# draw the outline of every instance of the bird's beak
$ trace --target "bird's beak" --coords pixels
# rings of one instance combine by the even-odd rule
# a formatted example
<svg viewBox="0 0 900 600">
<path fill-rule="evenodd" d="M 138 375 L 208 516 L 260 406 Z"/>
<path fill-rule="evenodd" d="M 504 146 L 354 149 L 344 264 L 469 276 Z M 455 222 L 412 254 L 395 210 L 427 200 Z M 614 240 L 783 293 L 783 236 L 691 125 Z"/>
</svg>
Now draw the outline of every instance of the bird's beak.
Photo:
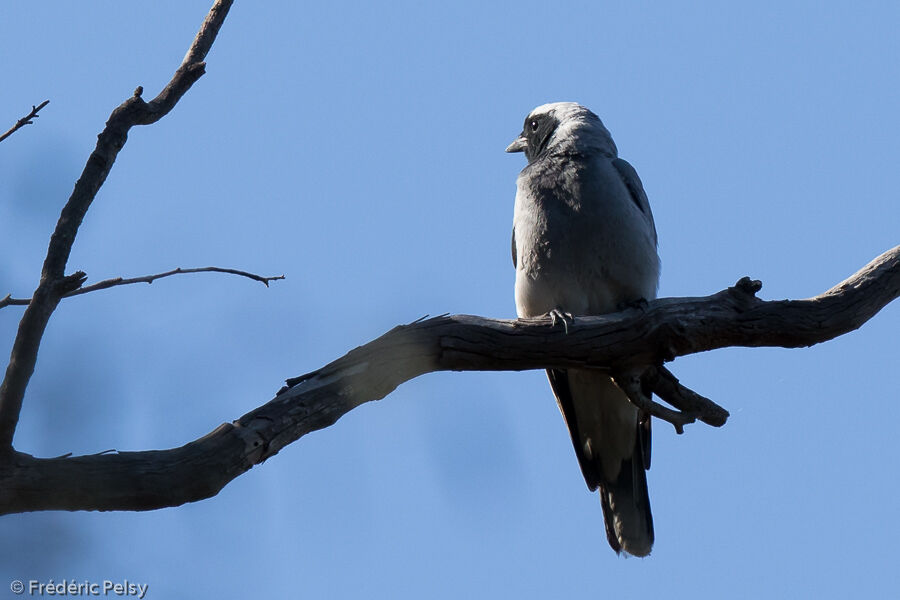
<svg viewBox="0 0 900 600">
<path fill-rule="evenodd" d="M 523 133 L 517 138 L 504 150 L 508 153 L 522 152 L 526 149 L 527 145 L 527 140 Z"/>
</svg>

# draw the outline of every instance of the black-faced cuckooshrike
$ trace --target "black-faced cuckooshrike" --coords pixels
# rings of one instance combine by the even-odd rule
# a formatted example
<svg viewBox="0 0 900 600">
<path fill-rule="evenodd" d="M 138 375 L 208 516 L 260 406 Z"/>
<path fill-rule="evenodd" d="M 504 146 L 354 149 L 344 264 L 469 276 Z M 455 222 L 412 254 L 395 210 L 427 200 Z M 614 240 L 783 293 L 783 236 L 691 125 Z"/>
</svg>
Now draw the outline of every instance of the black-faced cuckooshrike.
<svg viewBox="0 0 900 600">
<path fill-rule="evenodd" d="M 617 156 L 617 149 L 607 129 L 593 112 L 577 103 L 563 102 L 538 106 L 526 117 L 522 133 L 505 151 L 525 153 L 528 163 L 518 176 L 511 255 L 516 269 L 515 297 L 519 317 L 589 315 L 612 312 L 640 299 L 650 300 L 656 296 L 660 267 L 655 226 L 646 195 L 634 167 Z M 650 462 L 650 417 L 642 416 L 607 374 L 585 369 L 551 369 L 546 372 L 568 428 L 587 486 L 592 490 L 599 488 L 608 541 L 614 550 L 645 557 L 650 552 L 654 538 L 646 475 Z"/>
</svg>

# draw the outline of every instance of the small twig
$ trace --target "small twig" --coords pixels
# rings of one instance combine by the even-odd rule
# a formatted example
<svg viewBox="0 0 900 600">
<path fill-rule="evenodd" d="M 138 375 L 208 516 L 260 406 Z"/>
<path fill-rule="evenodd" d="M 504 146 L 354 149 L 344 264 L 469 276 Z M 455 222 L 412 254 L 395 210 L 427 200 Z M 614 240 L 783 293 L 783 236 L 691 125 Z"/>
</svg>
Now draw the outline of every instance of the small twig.
<svg viewBox="0 0 900 600">
<path fill-rule="evenodd" d="M 103 456 L 109 454 L 114 454 L 118 453 L 118 449 L 112 448 L 110 449 L 104 450 L 93 454 L 87 455 L 85 456 Z"/>
<path fill-rule="evenodd" d="M 32 119 L 39 117 L 38 112 L 50 103 L 48 99 L 36 106 L 33 105 L 30 113 L 16 122 L 15 125 L 6 132 L 0 136 L 0 142 L 1 142 L 26 125 L 33 123 Z"/>
<path fill-rule="evenodd" d="M 138 283 L 146 283 L 151 284 L 155 280 L 180 274 L 187 274 L 205 272 L 211 272 L 232 274 L 248 278 L 263 283 L 267 288 L 270 281 L 286 279 L 284 275 L 267 277 L 244 271 L 233 269 L 210 266 L 199 268 L 177 268 L 166 272 L 131 278 L 118 277 L 104 280 L 94 284 L 76 289 L 62 295 L 62 298 L 66 298 L 113 287 Z M 12 298 L 9 294 L 0 301 L 0 309 L 10 305 L 27 306 L 32 300 L 28 299 Z"/>
<path fill-rule="evenodd" d="M 165 272 L 133 278 L 123 278 L 119 277 L 105 280 L 76 290 L 65 295 L 64 297 L 74 296 L 112 287 L 140 283 L 146 283 L 150 284 L 155 280 L 175 275 L 205 272 L 211 272 L 232 274 L 248 278 L 263 283 L 267 288 L 270 281 L 285 279 L 285 275 L 264 277 L 253 273 L 234 269 L 210 266 L 199 268 L 178 268 Z"/>
</svg>

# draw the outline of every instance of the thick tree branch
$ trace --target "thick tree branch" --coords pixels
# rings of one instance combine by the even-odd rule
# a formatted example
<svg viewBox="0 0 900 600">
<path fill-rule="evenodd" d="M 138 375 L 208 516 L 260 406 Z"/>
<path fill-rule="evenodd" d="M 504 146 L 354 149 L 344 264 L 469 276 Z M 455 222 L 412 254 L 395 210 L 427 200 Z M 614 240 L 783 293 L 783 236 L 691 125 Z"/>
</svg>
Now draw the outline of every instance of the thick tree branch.
<svg viewBox="0 0 900 600">
<path fill-rule="evenodd" d="M 284 275 L 267 277 L 240 270 L 212 266 L 199 268 L 178 268 L 160 273 L 131 278 L 118 277 L 104 280 L 88 286 L 80 287 L 63 295 L 62 298 L 66 298 L 118 286 L 140 283 L 152 284 L 156 280 L 176 275 L 209 272 L 232 274 L 248 278 L 262 283 L 267 287 L 271 281 L 285 279 Z M 12 298 L 9 294 L 0 300 L 0 309 L 9 306 L 28 306 L 32 299 L 18 298 Z"/>
<path fill-rule="evenodd" d="M 1 142 L 26 125 L 33 123 L 33 119 L 39 117 L 38 112 L 46 106 L 50 100 L 46 100 L 37 106 L 33 105 L 30 113 L 20 119 L 7 131 L 0 136 L 0 142 Z"/>
<path fill-rule="evenodd" d="M 147 103 L 141 99 L 142 88 L 138 87 L 133 96 L 114 110 L 98 138 L 97 144 L 61 213 L 58 223 L 51 237 L 39 284 L 21 319 L 4 378 L 0 388 L 0 454 L 10 451 L 26 388 L 34 370 L 41 340 L 49 319 L 63 295 L 74 290 L 63 283 L 66 279 L 64 272 L 80 224 L 126 141 L 131 126 L 151 124 L 165 116 L 204 72 L 204 60 L 228 12 L 233 0 L 217 0 L 209 12 L 185 58 L 171 80 L 156 98 Z"/>
<path fill-rule="evenodd" d="M 567 334 L 548 319 L 496 320 L 464 315 L 436 317 L 401 326 L 320 369 L 291 381 L 270 402 L 186 445 L 176 449 L 48 459 L 17 453 L 0 466 L 0 514 L 39 510 L 146 510 L 177 505 L 214 496 L 230 481 L 309 432 L 325 428 L 358 405 L 384 397 L 402 383 L 427 372 L 453 370 L 515 370 L 576 367 L 605 369 L 615 374 L 650 368 L 682 355 L 731 346 L 778 346 L 791 348 L 815 345 L 858 328 L 900 294 L 900 245 L 877 258 L 858 273 L 819 296 L 804 300 L 764 301 L 754 297 L 760 283 L 744 278 L 736 286 L 710 296 L 697 298 L 667 298 L 650 301 L 645 309 L 636 308 L 605 316 L 575 318 Z M 721 424 L 728 415 L 698 395 L 695 399 L 664 369 L 658 368 L 656 391 L 669 386 L 662 398 L 679 397 L 681 412 L 708 413 L 706 422 Z"/>
</svg>

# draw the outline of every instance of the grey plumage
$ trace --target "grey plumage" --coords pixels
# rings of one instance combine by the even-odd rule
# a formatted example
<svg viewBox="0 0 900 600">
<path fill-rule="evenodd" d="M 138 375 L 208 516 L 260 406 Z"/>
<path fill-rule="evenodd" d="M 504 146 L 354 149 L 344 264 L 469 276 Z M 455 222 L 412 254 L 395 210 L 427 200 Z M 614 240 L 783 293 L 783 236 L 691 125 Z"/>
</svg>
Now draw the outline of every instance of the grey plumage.
<svg viewBox="0 0 900 600">
<path fill-rule="evenodd" d="M 517 179 L 512 248 L 516 276 L 515 293 L 517 313 L 520 317 L 540 316 L 551 312 L 590 315 L 609 313 L 637 300 L 655 298 L 659 275 L 656 232 L 647 197 L 635 169 L 618 155 L 612 138 L 596 114 L 575 103 L 552 103 L 535 108 L 526 118 L 522 134 L 507 148 L 507 152 L 524 152 L 529 162 Z M 608 541 L 614 550 L 641 556 L 649 554 L 654 538 L 645 471 L 650 462 L 650 420 L 636 409 L 609 376 L 589 369 L 547 370 L 550 383 L 568 427 L 585 481 L 591 490 L 599 488 Z"/>
</svg>

